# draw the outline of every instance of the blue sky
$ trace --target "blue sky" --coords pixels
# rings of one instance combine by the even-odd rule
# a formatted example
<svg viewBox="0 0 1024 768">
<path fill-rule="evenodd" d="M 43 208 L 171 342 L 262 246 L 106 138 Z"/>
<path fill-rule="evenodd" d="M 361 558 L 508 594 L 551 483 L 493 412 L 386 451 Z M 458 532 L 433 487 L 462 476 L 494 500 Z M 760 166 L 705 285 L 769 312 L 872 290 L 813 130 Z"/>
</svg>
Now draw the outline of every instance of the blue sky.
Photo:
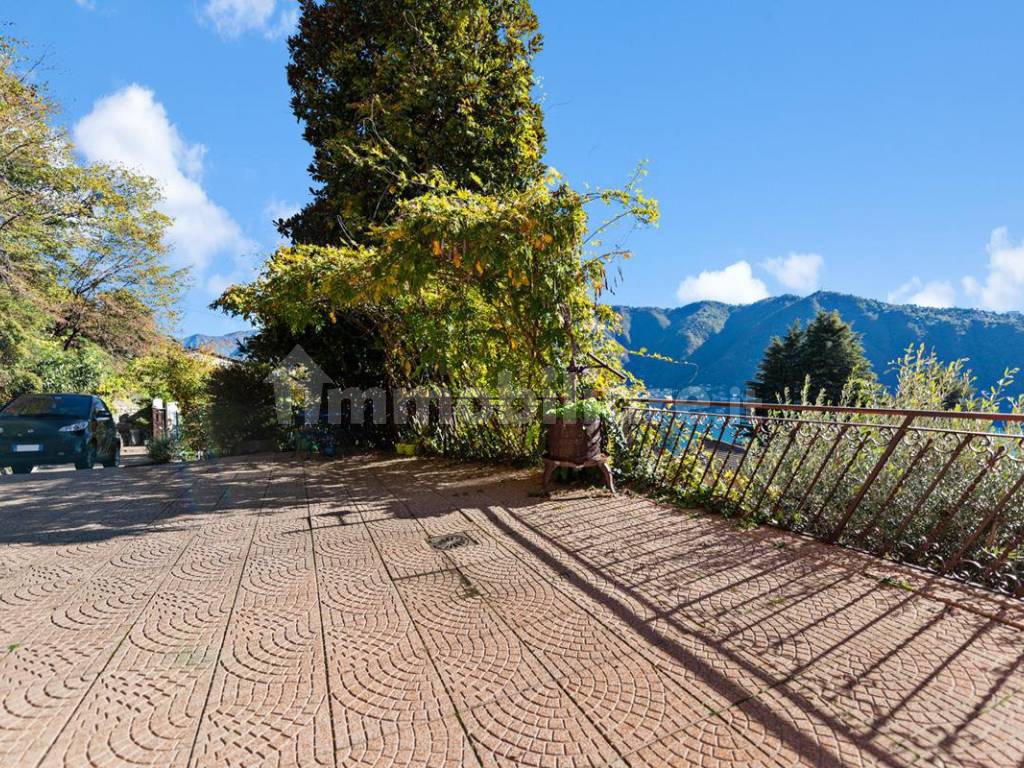
<svg viewBox="0 0 1024 768">
<path fill-rule="evenodd" d="M 898 301 L 1007 310 L 1024 310 L 1024 90 L 1020 78 L 1020 31 L 1024 25 L 1024 5 L 1016 2 L 957 3 L 685 2 L 624 3 L 613 0 L 535 0 L 547 44 L 536 65 L 546 109 L 550 162 L 576 184 L 611 185 L 623 183 L 639 160 L 650 161 L 646 190 L 662 201 L 662 226 L 628 235 L 635 252 L 612 301 L 669 307 L 704 297 L 747 303 L 769 294 L 806 293 L 821 288 Z M 295 19 L 293 0 L 40 0 L 0 10 L 9 34 L 25 39 L 46 61 L 44 75 L 85 158 L 122 161 L 156 176 L 165 187 L 168 211 L 179 219 L 169 236 L 176 262 L 192 264 L 195 276 L 179 331 L 221 333 L 241 325 L 204 309 L 225 284 L 246 278 L 278 241 L 270 221 L 306 200 L 308 152 L 287 102 L 285 34 Z"/>
</svg>

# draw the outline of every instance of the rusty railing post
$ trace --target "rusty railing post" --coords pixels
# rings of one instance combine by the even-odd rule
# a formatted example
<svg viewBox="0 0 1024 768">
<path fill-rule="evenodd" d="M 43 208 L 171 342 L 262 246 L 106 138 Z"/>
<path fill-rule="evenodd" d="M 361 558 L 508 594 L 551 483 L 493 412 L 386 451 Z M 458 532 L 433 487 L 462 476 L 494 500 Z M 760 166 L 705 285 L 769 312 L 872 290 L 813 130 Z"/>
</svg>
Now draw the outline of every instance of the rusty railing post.
<svg viewBox="0 0 1024 768">
<path fill-rule="evenodd" d="M 811 535 L 830 544 L 867 548 L 874 556 L 921 564 L 934 573 L 976 583 L 1024 598 L 1024 533 L 1019 514 L 1024 477 L 1020 472 L 1024 457 L 1024 413 L 962 412 L 743 402 L 741 415 L 733 415 L 734 402 L 635 398 L 630 413 L 634 425 L 629 437 L 630 448 L 644 453 L 650 447 L 655 474 L 674 487 L 685 479 L 729 501 L 729 507 Z M 989 454 L 963 455 L 983 438 Z M 726 431 L 744 425 L 732 442 L 723 443 Z M 1018 426 L 1017 430 L 996 428 L 999 421 Z M 973 429 L 970 424 L 988 423 L 988 429 Z M 785 437 L 779 434 L 786 426 L 792 427 Z"/>
<path fill-rule="evenodd" d="M 845 513 L 826 541 L 833 544 L 838 540 L 863 500 L 905 436 L 915 419 L 915 415 L 907 415 L 890 440 L 888 444 L 857 493 L 847 506 Z"/>
<path fill-rule="evenodd" d="M 957 553 L 946 563 L 941 571 L 942 575 L 947 573 L 961 561 L 969 549 L 988 528 L 998 524 L 1004 511 L 1009 505 L 1012 499 L 1024 486 L 1024 475 L 1021 475 L 992 510 L 962 544 Z M 983 572 L 982 577 L 987 578 L 997 568 L 1002 565 L 1002 558 L 996 558 Z M 1007 550 L 1007 557 L 1015 550 L 1015 545 Z"/>
<path fill-rule="evenodd" d="M 651 475 L 656 476 L 663 456 L 664 456 L 665 451 L 676 420 L 676 412 L 673 410 L 660 448 Z"/>
</svg>

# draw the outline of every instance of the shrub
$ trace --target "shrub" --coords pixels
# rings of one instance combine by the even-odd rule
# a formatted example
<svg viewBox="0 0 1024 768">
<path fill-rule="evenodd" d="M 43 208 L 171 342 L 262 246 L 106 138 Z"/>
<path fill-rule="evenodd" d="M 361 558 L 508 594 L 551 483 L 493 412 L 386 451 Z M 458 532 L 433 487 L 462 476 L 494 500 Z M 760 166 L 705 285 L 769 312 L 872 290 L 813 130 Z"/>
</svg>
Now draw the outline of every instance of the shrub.
<svg viewBox="0 0 1024 768">
<path fill-rule="evenodd" d="M 606 420 L 612 418 L 612 411 L 608 404 L 596 398 L 586 398 L 572 402 L 568 402 L 549 408 L 545 412 L 545 422 L 557 420 L 568 422 L 578 422 L 591 423 L 598 420 Z"/>
<path fill-rule="evenodd" d="M 217 368 L 211 374 L 208 381 L 209 401 L 199 417 L 205 425 L 209 448 L 221 455 L 243 453 L 256 447 L 279 444 L 283 436 L 277 421 L 273 388 L 267 381 L 269 368 L 251 361 Z"/>
<path fill-rule="evenodd" d="M 93 345 L 65 350 L 60 345 L 50 345 L 50 349 L 39 359 L 36 368 L 43 392 L 75 392 L 92 393 L 98 390 L 103 373 L 109 365 L 109 357 Z"/>
<path fill-rule="evenodd" d="M 181 449 L 178 441 L 169 437 L 152 439 L 147 446 L 147 453 L 152 462 L 156 464 L 166 464 L 181 458 Z"/>
<path fill-rule="evenodd" d="M 636 422 L 632 440 L 622 444 L 632 480 L 754 523 L 767 522 L 937 570 L 955 569 L 957 575 L 998 585 L 1014 583 L 1024 575 L 1024 562 L 1017 553 L 1006 553 L 1011 562 L 1002 568 L 998 559 L 1024 530 L 1020 425 L 962 418 L 963 411 L 1024 413 L 1024 399 L 1010 400 L 1003 395 L 1015 372 L 1009 370 L 991 390 L 976 395 L 973 378 L 960 362 L 945 365 L 921 349 L 911 349 L 897 364 L 900 384 L 895 392 L 880 395 L 876 405 L 891 409 L 946 411 L 941 417 L 918 417 L 907 431 L 902 429 L 903 413 L 763 411 L 749 429 L 744 414 L 663 411 Z M 738 451 L 718 441 L 730 424 Z"/>
</svg>

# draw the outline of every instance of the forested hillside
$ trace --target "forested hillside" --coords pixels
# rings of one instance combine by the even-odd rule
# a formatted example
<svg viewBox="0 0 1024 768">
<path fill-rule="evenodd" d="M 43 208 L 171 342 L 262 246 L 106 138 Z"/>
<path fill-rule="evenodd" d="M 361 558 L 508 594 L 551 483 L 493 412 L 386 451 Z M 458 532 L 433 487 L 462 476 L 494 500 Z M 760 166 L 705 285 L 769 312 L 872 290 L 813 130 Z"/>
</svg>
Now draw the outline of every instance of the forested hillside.
<svg viewBox="0 0 1024 768">
<path fill-rule="evenodd" d="M 653 388 L 683 389 L 688 386 L 704 387 L 716 396 L 726 395 L 733 386 L 742 389 L 754 373 L 763 351 L 773 336 L 782 335 L 796 319 L 805 324 L 820 310 L 835 310 L 863 336 L 864 349 L 882 383 L 890 387 L 896 382 L 889 365 L 909 346 L 923 343 L 945 361 L 967 358 L 981 388 L 993 385 L 1007 368 L 1024 367 L 1024 315 L 1016 313 L 1001 314 L 969 309 L 937 309 L 907 305 L 903 306 L 831 292 L 819 292 L 807 297 L 779 296 L 739 307 L 713 302 L 700 302 L 673 309 L 615 307 L 624 319 L 620 340 L 631 351 L 645 350 L 672 358 L 677 364 L 633 355 L 627 361 L 628 368 Z M 1021 381 L 1010 392 L 1024 392 Z"/>
</svg>

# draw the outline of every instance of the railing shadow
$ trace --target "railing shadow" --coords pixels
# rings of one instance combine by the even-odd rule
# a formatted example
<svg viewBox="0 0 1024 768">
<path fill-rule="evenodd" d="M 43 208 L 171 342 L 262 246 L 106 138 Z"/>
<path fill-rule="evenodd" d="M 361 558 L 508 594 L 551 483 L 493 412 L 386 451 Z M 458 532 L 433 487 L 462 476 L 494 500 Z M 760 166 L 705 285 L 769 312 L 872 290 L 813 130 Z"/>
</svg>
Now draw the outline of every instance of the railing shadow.
<svg viewBox="0 0 1024 768">
<path fill-rule="evenodd" d="M 891 570 L 893 565 L 836 547 L 769 530 L 742 532 L 718 517 L 702 516 L 698 527 L 705 533 L 690 535 L 679 525 L 680 539 L 665 543 L 671 525 L 660 521 L 645 536 L 627 521 L 604 529 L 602 519 L 618 510 L 628 515 L 628 502 L 599 495 L 581 508 L 556 513 L 552 505 L 528 496 L 532 482 L 496 476 L 492 469 L 440 461 L 420 461 L 373 467 L 382 488 L 409 488 L 408 472 L 415 472 L 416 486 L 429 488 L 397 503 L 427 515 L 470 506 L 478 507 L 501 533 L 584 596 L 608 610 L 652 646 L 698 676 L 701 682 L 754 718 L 791 749 L 823 766 L 847 765 L 844 755 L 832 751 L 813 733 L 759 699 L 756 692 L 709 665 L 694 649 L 709 649 L 755 681 L 753 689 L 771 690 L 803 714 L 805 722 L 826 724 L 842 742 L 851 743 L 880 765 L 905 765 L 903 757 L 889 746 L 900 740 L 881 738 L 887 725 L 945 676 L 956 674 L 954 664 L 974 664 L 989 651 L 979 643 L 1000 621 L 978 616 L 973 633 L 936 660 L 896 666 L 905 677 L 892 686 L 894 693 L 874 718 L 855 718 L 805 691 L 800 682 L 808 671 L 834 681 L 835 689 L 820 693 L 847 697 L 878 674 L 893 674 L 888 668 L 901 653 L 915 653 L 915 644 L 945 639 L 943 622 L 953 613 L 947 608 L 934 609 L 919 626 L 909 627 L 900 642 L 885 648 L 865 649 L 863 637 L 883 637 L 926 598 L 879 583 L 877 569 Z M 938 736 L 923 726 L 919 735 L 926 743 L 917 747 L 952 753 L 976 720 L 1009 689 L 1024 662 L 1024 649 L 1008 649 L 1004 671 L 990 683 L 979 701 L 960 714 L 935 711 L 934 719 L 944 732 Z M 791 622 L 775 640 L 773 652 L 802 640 L 815 651 L 807 658 L 764 660 L 760 648 L 743 650 L 742 639 L 755 629 L 794 615 L 797 607 L 811 619 Z M 775 582 L 785 583 L 785 604 L 745 621 L 728 620 L 773 593 Z M 632 582 L 620 574 L 629 559 L 623 548 L 636 548 L 643 564 L 638 572 L 655 574 Z M 653 581 L 671 582 L 681 596 L 667 602 L 663 593 L 653 599 L 648 588 Z M 721 597 L 736 595 L 727 608 L 705 609 Z M 830 663 L 848 671 L 845 676 L 832 675 Z M 460 487 L 464 495 L 453 498 L 447 492 Z M 729 547 L 739 550 L 744 560 L 729 555 Z M 776 548 L 780 540 L 791 541 L 793 546 Z M 501 503 L 480 504 L 490 496 Z M 617 553 L 602 562 L 605 552 Z"/>
</svg>

